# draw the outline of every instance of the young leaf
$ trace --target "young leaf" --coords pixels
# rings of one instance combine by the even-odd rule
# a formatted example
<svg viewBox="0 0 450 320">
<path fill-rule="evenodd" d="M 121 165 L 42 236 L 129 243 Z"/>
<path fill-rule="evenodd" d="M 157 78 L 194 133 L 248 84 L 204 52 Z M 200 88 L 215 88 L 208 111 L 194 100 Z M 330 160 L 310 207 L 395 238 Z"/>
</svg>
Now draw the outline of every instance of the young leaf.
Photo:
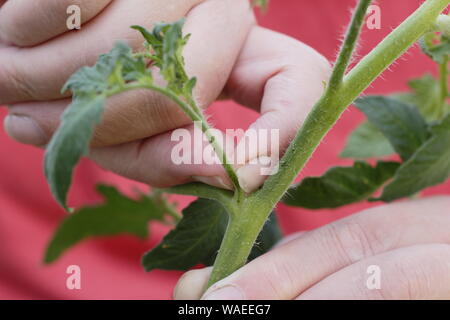
<svg viewBox="0 0 450 320">
<path fill-rule="evenodd" d="M 390 142 L 393 147 L 403 160 L 407 160 L 429 137 L 429 131 L 426 123 L 416 108 L 398 100 L 392 98 L 380 96 L 370 96 L 362 98 L 358 98 L 354 104 L 367 116 L 368 120 L 380 130 Z"/>
<path fill-rule="evenodd" d="M 134 200 L 127 197 L 118 192 L 114 187 L 102 185 L 98 185 L 98 191 L 105 197 L 105 202 L 97 206 L 83 208 L 68 216 L 59 227 L 48 246 L 44 259 L 46 263 L 53 262 L 67 250 L 81 241 L 91 237 L 106 236 L 111 236 L 121 234 L 131 234 L 139 237 L 144 238 L 148 235 L 148 222 L 152 220 L 163 221 L 165 210 L 160 206 L 151 197 L 143 196 L 138 200 Z"/>
<path fill-rule="evenodd" d="M 183 212 L 183 218 L 177 225 L 175 229 L 168 233 L 158 246 L 144 255 L 142 263 L 146 271 L 150 271 L 154 269 L 175 270 L 186 270 L 198 264 L 202 264 L 209 266 L 213 264 L 222 241 L 228 222 L 228 215 L 223 206 L 217 201 L 200 198 L 189 205 Z M 262 230 L 250 255 L 249 260 L 255 258 L 271 249 L 281 238 L 281 233 L 275 216 L 272 214 L 270 218 Z"/>
<path fill-rule="evenodd" d="M 303 181 L 289 189 L 282 202 L 288 205 L 302 207 L 312 209 L 335 208 L 368 199 L 394 175 L 399 166 L 397 162 L 378 162 L 375 168 L 364 162 L 358 161 L 351 167 L 335 167 L 330 169 L 321 177 L 313 177 L 305 178 Z"/>
<path fill-rule="evenodd" d="M 62 123 L 50 142 L 45 155 L 45 166 L 46 176 L 53 194 L 59 203 L 67 210 L 66 201 L 71 182 L 73 169 L 83 155 L 87 153 L 89 144 L 95 127 L 100 121 L 106 99 L 115 94 L 139 87 L 143 87 L 157 90 L 173 99 L 184 98 L 189 105 L 184 104 L 187 113 L 198 114 L 192 95 L 192 91 L 195 84 L 195 78 L 188 78 L 184 69 L 182 50 L 189 36 L 183 36 L 182 31 L 183 20 L 172 24 L 163 24 L 157 25 L 152 33 L 141 27 L 134 27 L 143 34 L 147 41 L 145 45 L 152 52 L 134 55 L 130 47 L 123 43 L 117 43 L 110 53 L 100 56 L 96 64 L 92 67 L 83 67 L 68 80 L 62 91 L 71 90 L 73 94 L 73 101 L 63 116 Z M 153 65 L 159 69 L 167 83 L 166 89 L 154 86 L 151 73 L 147 68 L 144 57 L 152 59 Z"/>
<path fill-rule="evenodd" d="M 73 96 L 73 102 L 63 114 L 61 125 L 51 140 L 46 150 L 44 167 L 47 180 L 56 199 L 66 210 L 66 202 L 67 194 L 71 183 L 73 170 L 80 158 L 88 152 L 88 147 L 96 125 L 100 122 L 108 92 L 116 90 L 124 86 L 125 79 L 142 79 L 146 77 L 151 79 L 151 75 L 145 69 L 145 65 L 142 59 L 132 57 L 131 49 L 125 44 L 117 43 L 110 53 L 100 56 L 96 64 L 92 67 L 84 67 L 69 78 L 62 91 L 72 90 Z"/>
<path fill-rule="evenodd" d="M 340 156 L 342 158 L 365 159 L 378 157 L 382 157 L 394 154 L 395 152 L 390 143 L 385 137 L 379 129 L 369 122 L 366 121 L 355 129 L 350 136 L 345 147 Z"/>
<path fill-rule="evenodd" d="M 105 96 L 99 96 L 92 99 L 75 99 L 63 115 L 62 123 L 56 134 L 55 134 L 47 147 L 44 164 L 45 174 L 53 194 L 58 202 L 67 210 L 66 201 L 67 195 L 71 182 L 73 169 L 79 161 L 81 157 L 88 152 L 88 146 L 96 124 L 100 122 L 105 100 Z"/>
<path fill-rule="evenodd" d="M 446 181 L 450 175 L 450 114 L 441 124 L 436 126 L 432 129 L 433 135 L 425 144 L 418 149 L 414 155 L 399 168 L 393 180 L 384 190 L 380 200 L 388 202 L 404 197 L 411 196 L 428 187 L 436 185 Z"/>
</svg>

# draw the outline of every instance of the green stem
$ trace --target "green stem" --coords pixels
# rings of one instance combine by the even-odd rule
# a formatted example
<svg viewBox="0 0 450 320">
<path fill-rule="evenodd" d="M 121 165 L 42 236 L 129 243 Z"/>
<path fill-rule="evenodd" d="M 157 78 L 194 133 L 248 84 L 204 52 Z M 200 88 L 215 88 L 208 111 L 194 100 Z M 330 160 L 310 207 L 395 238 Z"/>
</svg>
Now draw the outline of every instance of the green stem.
<svg viewBox="0 0 450 320">
<path fill-rule="evenodd" d="M 357 38 L 354 37 L 355 31 L 351 31 L 347 34 L 349 43 L 345 43 L 336 67 L 342 70 L 333 72 L 338 90 L 327 90 L 311 111 L 301 129 L 281 160 L 278 172 L 269 177 L 261 189 L 248 197 L 244 201 L 237 210 L 238 219 L 231 220 L 215 263 L 209 285 L 227 276 L 245 264 L 252 246 L 254 241 L 261 230 L 270 213 L 308 161 L 324 137 L 335 124 L 344 110 L 387 68 L 403 53 L 428 30 L 434 25 L 437 17 L 449 4 L 450 0 L 428 0 L 399 26 L 345 76 L 343 83 L 339 84 L 339 75 L 344 74 L 342 66 L 346 65 L 351 54 L 348 48 L 354 48 Z M 360 19 L 360 12 L 356 12 L 351 25 L 357 26 Z M 361 0 L 358 8 L 362 11 L 366 0 Z"/>
<path fill-rule="evenodd" d="M 328 89 L 332 91 L 336 91 L 339 87 L 350 62 L 357 43 L 357 40 L 360 34 L 365 17 L 372 0 L 360 0 L 354 12 L 351 22 L 347 31 L 345 39 L 341 48 L 340 53 L 336 62 L 334 66 L 332 74 L 329 82 Z"/>
<path fill-rule="evenodd" d="M 107 97 L 126 91 L 138 89 L 149 89 L 162 94 L 169 98 L 181 107 L 182 109 L 200 130 L 204 133 L 207 138 L 209 143 L 212 145 L 224 168 L 235 188 L 236 194 L 240 196 L 243 192 L 239 184 L 239 181 L 236 173 L 221 145 L 211 133 L 211 128 L 201 112 L 189 104 L 184 101 L 177 95 L 169 90 L 151 83 L 132 82 L 124 85 L 123 87 L 107 92 Z"/>
<path fill-rule="evenodd" d="M 444 116 L 444 111 L 446 110 L 446 106 L 448 95 L 448 66 L 449 58 L 447 55 L 442 59 L 444 59 L 442 63 L 439 66 L 439 72 L 440 94 L 440 99 L 441 105 L 439 117 Z"/>
</svg>

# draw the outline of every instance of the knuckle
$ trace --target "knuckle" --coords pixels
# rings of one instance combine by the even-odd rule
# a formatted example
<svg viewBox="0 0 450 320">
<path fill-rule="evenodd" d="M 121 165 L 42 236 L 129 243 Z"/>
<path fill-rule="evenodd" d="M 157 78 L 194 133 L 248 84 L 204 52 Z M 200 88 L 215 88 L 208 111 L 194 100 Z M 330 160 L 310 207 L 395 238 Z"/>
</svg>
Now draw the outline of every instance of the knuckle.
<svg viewBox="0 0 450 320">
<path fill-rule="evenodd" d="M 344 257 L 349 263 L 353 263 L 374 255 L 377 252 L 382 251 L 378 249 L 378 242 L 371 232 L 370 228 L 366 228 L 359 220 L 354 218 L 346 220 L 331 224 L 325 229 L 328 229 L 329 237 L 327 237 L 331 242 L 329 245 L 337 248 L 340 255 Z"/>
</svg>

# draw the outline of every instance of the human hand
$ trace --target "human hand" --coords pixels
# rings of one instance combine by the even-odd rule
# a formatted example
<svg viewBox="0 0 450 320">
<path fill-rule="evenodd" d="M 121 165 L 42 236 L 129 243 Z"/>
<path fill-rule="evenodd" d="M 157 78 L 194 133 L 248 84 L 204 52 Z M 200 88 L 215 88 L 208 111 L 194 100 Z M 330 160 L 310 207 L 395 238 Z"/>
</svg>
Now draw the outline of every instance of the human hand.
<svg viewBox="0 0 450 320">
<path fill-rule="evenodd" d="M 139 0 L 129 1 L 121 0 L 77 1 L 45 0 L 39 1 L 17 0 L 13 1 L 0 1 L 0 33 L 0 84 L 0 103 L 9 105 L 9 115 L 5 121 L 5 130 L 19 142 L 41 146 L 46 144 L 58 126 L 61 113 L 70 103 L 70 92 L 63 95 L 59 92 L 70 75 L 84 65 L 92 65 L 100 54 L 108 52 L 116 41 L 124 40 L 135 50 L 142 49 L 143 39 L 139 32 L 130 28 L 134 23 L 151 29 L 155 23 L 162 21 L 171 22 L 186 16 L 184 32 L 193 34 L 184 51 L 187 72 L 199 80 L 194 93 L 200 106 L 205 107 L 215 100 L 223 88 L 254 19 L 248 0 Z M 109 100 L 102 124 L 97 129 L 92 144 L 96 146 L 114 145 L 149 137 L 190 123 L 189 119 L 171 101 L 156 93 L 146 90 L 125 93 Z M 68 31 L 66 25 L 66 8 L 73 3 L 80 5 L 83 25 L 79 31 Z"/>
<path fill-rule="evenodd" d="M 261 111 L 262 115 L 251 128 L 258 129 L 280 128 L 280 150 L 286 149 L 289 143 L 314 103 L 320 96 L 323 90 L 323 82 L 328 78 L 329 64 L 322 56 L 302 43 L 282 35 L 254 26 L 225 87 L 224 93 L 238 102 Z M 194 181 L 200 181 L 223 188 L 232 188 L 223 168 L 219 165 L 176 165 L 171 160 L 171 151 L 174 145 L 171 139 L 171 133 L 165 125 L 163 130 L 156 130 L 145 139 L 128 138 L 135 141 L 112 146 L 93 148 L 90 156 L 103 167 L 130 178 L 156 186 L 163 187 Z M 12 110 L 33 118 L 51 133 L 57 126 L 60 114 L 66 105 L 55 101 L 55 105 L 42 104 L 37 108 L 27 104 L 13 107 Z M 265 177 L 257 174 L 258 166 L 245 165 L 237 171 L 241 184 L 247 192 L 255 190 L 263 183 Z M 121 121 L 119 127 L 111 124 L 107 117 L 96 134 L 103 128 L 109 137 L 116 139 L 128 136 L 134 125 L 128 121 Z M 166 113 L 168 101 L 164 100 L 155 121 L 150 126 L 148 132 L 169 121 L 171 129 L 184 126 Z M 116 114 L 116 118 L 123 120 L 129 114 L 133 115 L 141 121 L 147 121 L 148 116 L 137 114 L 128 108 L 121 108 L 122 114 Z M 266 156 L 271 152 L 256 148 L 245 154 L 248 162 L 254 158 Z M 209 72 L 223 74 L 222 70 L 217 70 L 217 60 L 215 64 L 208 63 L 205 67 Z M 192 131 L 193 127 L 185 117 L 181 115 L 186 121 L 184 127 Z M 185 49 L 186 62 L 189 63 L 189 56 Z M 7 128 L 12 129 L 7 120 Z M 201 53 L 200 60 L 205 61 Z M 166 133 L 154 135 L 162 131 Z"/>
<path fill-rule="evenodd" d="M 313 231 L 305 232 L 289 237 L 270 252 L 254 260 L 230 276 L 214 285 L 208 290 L 203 298 L 224 300 L 241 299 L 399 299 L 450 299 L 450 197 L 437 197 L 385 205 L 366 210 Z M 174 292 L 174 299 L 199 299 L 212 268 L 188 271 L 180 280 Z M 370 289 L 367 285 L 369 266 L 377 266 L 380 271 L 380 289 Z"/>
</svg>

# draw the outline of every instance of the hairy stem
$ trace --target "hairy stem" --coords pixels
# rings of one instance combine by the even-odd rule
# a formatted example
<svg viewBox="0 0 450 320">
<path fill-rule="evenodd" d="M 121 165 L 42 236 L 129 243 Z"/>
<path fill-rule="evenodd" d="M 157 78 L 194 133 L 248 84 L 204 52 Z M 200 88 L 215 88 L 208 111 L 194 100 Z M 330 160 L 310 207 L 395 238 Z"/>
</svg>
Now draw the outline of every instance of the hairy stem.
<svg viewBox="0 0 450 320">
<path fill-rule="evenodd" d="M 198 111 L 200 109 L 195 105 L 190 105 L 194 102 L 187 103 L 171 91 L 153 84 L 154 83 L 144 83 L 137 82 L 133 83 L 129 83 L 118 89 L 107 92 L 107 97 L 126 91 L 138 89 L 147 89 L 158 92 L 169 98 L 181 107 L 182 109 L 200 130 L 203 132 L 216 153 L 224 168 L 235 188 L 236 194 L 240 197 L 243 193 L 236 173 L 221 145 L 214 135 L 212 135 L 211 128 L 202 113 Z"/>
<path fill-rule="evenodd" d="M 358 4 L 354 12 L 351 23 L 347 31 L 345 39 L 341 48 L 340 53 L 333 69 L 333 70 L 328 87 L 328 89 L 333 91 L 337 90 L 342 82 L 345 73 L 352 58 L 357 42 L 359 36 L 361 31 L 361 27 L 364 22 L 364 19 L 372 0 L 361 0 Z"/>
<path fill-rule="evenodd" d="M 443 62 L 439 65 L 439 72 L 440 94 L 440 112 L 439 117 L 444 116 L 444 113 L 447 101 L 448 95 L 448 63 L 449 59 L 447 55 L 443 58 Z"/>
<path fill-rule="evenodd" d="M 328 89 L 310 113 L 301 129 L 281 160 L 278 172 L 274 175 L 270 176 L 261 189 L 245 199 L 237 213 L 240 217 L 231 221 L 218 255 L 214 267 L 209 285 L 227 276 L 245 264 L 252 246 L 251 240 L 255 240 L 274 207 L 281 198 L 308 161 L 324 137 L 334 125 L 344 110 L 387 68 L 428 30 L 433 27 L 437 17 L 449 4 L 450 0 L 428 0 L 387 37 L 370 53 L 355 66 L 344 78 L 341 85 L 338 79 L 346 72 L 343 66 L 347 66 L 356 42 L 359 30 L 349 31 L 336 66 L 339 70 L 334 72 L 333 86 L 338 86 L 338 90 Z M 351 25 L 360 28 L 360 15 L 367 4 L 367 0 L 361 0 L 358 7 L 361 12 L 355 11 Z M 251 226 L 246 223 L 251 218 Z"/>
</svg>

